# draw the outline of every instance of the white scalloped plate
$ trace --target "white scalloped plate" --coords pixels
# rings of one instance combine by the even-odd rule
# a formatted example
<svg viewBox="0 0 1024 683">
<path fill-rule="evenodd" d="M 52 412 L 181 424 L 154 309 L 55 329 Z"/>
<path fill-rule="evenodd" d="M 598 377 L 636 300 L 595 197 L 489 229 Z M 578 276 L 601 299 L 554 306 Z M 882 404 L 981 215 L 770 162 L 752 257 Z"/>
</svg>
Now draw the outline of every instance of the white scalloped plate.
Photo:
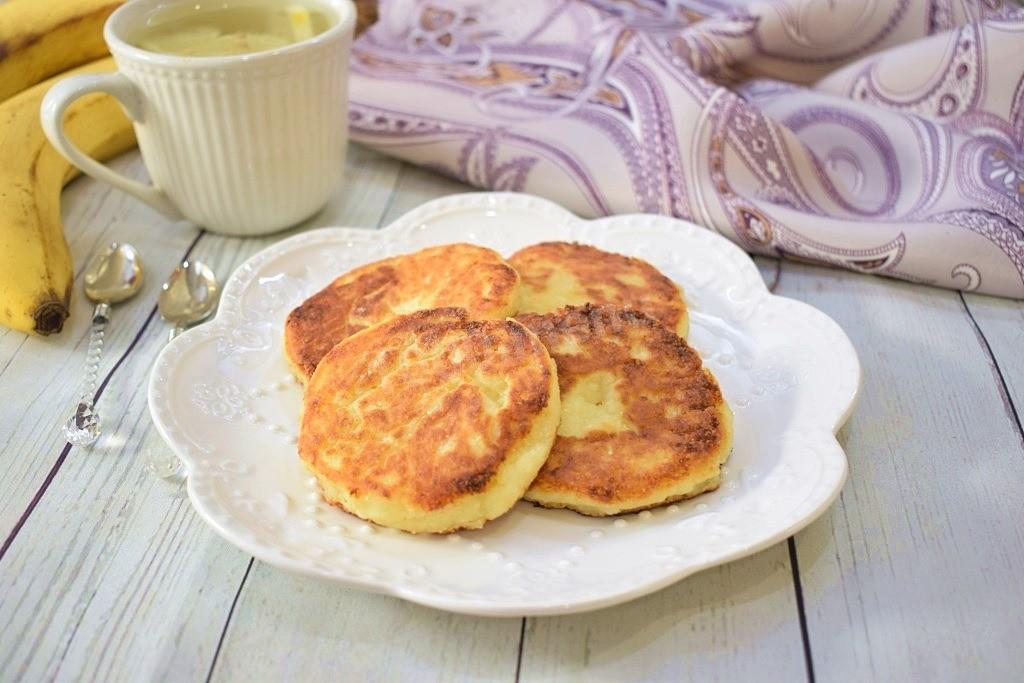
<svg viewBox="0 0 1024 683">
<path fill-rule="evenodd" d="M 222 537 L 269 564 L 448 610 L 481 615 L 533 615 L 578 612 L 618 603 L 655 591 L 700 570 L 754 553 L 787 537 L 818 517 L 838 495 L 846 476 L 846 456 L 833 435 L 852 410 L 860 383 L 859 361 L 848 338 L 834 321 L 806 304 L 769 294 L 752 260 L 729 241 L 692 224 L 660 216 L 638 215 L 583 221 L 550 202 L 520 194 L 476 193 L 448 197 L 425 204 L 381 231 L 336 228 L 313 231 L 281 241 L 251 258 L 228 280 L 216 320 L 181 335 L 161 352 L 151 377 L 148 402 L 158 430 L 189 469 L 188 492 L 197 511 Z M 322 502 L 313 479 L 298 462 L 295 443 L 302 394 L 282 358 L 282 324 L 290 309 L 345 270 L 383 257 L 441 243 L 468 241 L 490 246 L 507 255 L 527 244 L 548 240 L 576 240 L 650 261 L 685 288 L 691 314 L 691 342 L 717 377 L 735 414 L 735 445 L 718 491 L 660 509 L 599 520 L 522 503 L 481 530 L 440 537 L 414 536 L 371 525 Z"/>
</svg>

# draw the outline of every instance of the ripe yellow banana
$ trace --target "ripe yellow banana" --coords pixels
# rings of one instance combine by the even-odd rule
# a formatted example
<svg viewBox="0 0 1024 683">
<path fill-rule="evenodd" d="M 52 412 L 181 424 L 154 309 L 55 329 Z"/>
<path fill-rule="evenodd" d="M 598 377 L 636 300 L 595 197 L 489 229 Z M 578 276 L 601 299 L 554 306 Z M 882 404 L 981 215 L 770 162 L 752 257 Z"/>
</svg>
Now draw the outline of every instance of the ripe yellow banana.
<svg viewBox="0 0 1024 683">
<path fill-rule="evenodd" d="M 63 185 L 79 173 L 46 140 L 40 124 L 39 111 L 42 98 L 55 81 L 67 75 L 114 71 L 113 59 L 106 58 L 42 82 L 0 103 L 0 324 L 19 330 L 46 335 L 59 332 L 67 316 L 73 279 L 73 266 L 61 223 L 60 194 Z M 64 123 L 68 134 L 84 152 L 102 160 L 134 147 L 135 140 L 133 128 L 115 100 L 107 95 L 92 94 L 79 99 L 68 110 Z"/>
<path fill-rule="evenodd" d="M 102 35 L 102 26 L 112 11 L 122 4 L 123 0 L 9 0 L 0 3 L 0 102 L 49 77 L 69 69 L 98 59 L 108 53 Z"/>
</svg>

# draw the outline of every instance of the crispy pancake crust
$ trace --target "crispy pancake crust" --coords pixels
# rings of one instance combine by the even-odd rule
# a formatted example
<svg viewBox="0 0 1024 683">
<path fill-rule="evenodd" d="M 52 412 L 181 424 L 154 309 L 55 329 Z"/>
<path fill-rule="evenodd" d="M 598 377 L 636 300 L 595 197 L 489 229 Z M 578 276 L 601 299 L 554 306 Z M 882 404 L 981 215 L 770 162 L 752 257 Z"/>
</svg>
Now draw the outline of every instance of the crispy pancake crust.
<svg viewBox="0 0 1024 683">
<path fill-rule="evenodd" d="M 461 528 L 476 528 L 509 510 L 525 491 L 548 455 L 557 428 L 560 403 L 555 364 L 537 337 L 515 320 L 485 321 L 471 320 L 465 310 L 448 308 L 429 310 L 403 316 L 358 333 L 337 344 L 321 361 L 307 385 L 298 447 L 301 459 L 318 478 L 324 497 L 363 519 L 412 532 L 446 532 Z"/>
<path fill-rule="evenodd" d="M 465 308 L 473 318 L 502 319 L 515 314 L 519 305 L 520 288 L 518 274 L 494 250 L 470 244 L 451 244 L 426 249 L 369 264 L 348 272 L 308 299 L 290 313 L 285 324 L 285 351 L 294 372 L 303 381 L 307 380 L 320 360 L 336 343 L 361 330 L 403 314 L 426 309 L 449 306 Z"/>
<path fill-rule="evenodd" d="M 519 272 L 523 287 L 520 313 L 549 313 L 568 305 L 613 305 L 644 312 L 685 338 L 688 333 L 688 315 L 682 289 L 650 264 L 640 259 L 604 251 L 588 245 L 563 242 L 546 242 L 527 247 L 510 256 L 509 262 Z"/>
<path fill-rule="evenodd" d="M 587 305 L 549 314 L 520 314 L 519 320 L 538 335 L 557 363 L 563 414 L 550 456 L 524 497 L 546 507 L 566 507 L 588 515 L 600 516 L 645 509 L 718 488 L 720 468 L 732 449 L 732 415 L 713 376 L 702 365 L 699 355 L 680 337 L 644 313 L 613 307 Z"/>
</svg>

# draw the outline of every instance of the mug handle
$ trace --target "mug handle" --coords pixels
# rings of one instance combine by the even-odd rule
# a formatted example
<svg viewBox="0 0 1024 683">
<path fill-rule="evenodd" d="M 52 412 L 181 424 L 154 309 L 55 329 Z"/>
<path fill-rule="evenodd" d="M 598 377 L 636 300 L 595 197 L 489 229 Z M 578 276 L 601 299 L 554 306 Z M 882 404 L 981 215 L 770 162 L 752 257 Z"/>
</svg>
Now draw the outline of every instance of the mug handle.
<svg viewBox="0 0 1024 683">
<path fill-rule="evenodd" d="M 181 219 L 182 215 L 163 191 L 152 185 L 143 184 L 114 171 L 84 153 L 66 137 L 63 125 L 64 112 L 74 101 L 85 95 L 97 92 L 109 94 L 118 100 L 131 120 L 136 123 L 142 122 L 144 115 L 144 101 L 142 95 L 131 81 L 119 73 L 103 74 L 81 74 L 61 80 L 47 92 L 41 104 L 40 117 L 43 130 L 52 145 L 73 164 L 91 177 L 104 181 L 134 196 L 171 219 Z"/>
</svg>

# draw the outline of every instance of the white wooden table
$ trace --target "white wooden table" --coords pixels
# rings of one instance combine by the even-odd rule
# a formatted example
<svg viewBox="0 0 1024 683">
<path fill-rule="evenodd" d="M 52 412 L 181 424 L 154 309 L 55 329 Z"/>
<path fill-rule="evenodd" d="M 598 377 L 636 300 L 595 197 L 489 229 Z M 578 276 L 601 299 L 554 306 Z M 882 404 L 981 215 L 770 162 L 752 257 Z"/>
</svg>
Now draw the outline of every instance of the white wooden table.
<svg viewBox="0 0 1024 683">
<path fill-rule="evenodd" d="M 1024 339 L 1024 307 L 1019 303 L 945 291 L 821 268 L 764 260 L 758 263 L 776 293 L 808 301 L 843 325 L 859 351 L 865 378 L 861 403 L 840 436 L 850 459 L 850 479 L 834 507 L 798 536 L 749 558 L 698 575 L 642 600 L 588 614 L 562 618 L 492 619 L 457 616 L 296 576 L 268 567 L 221 540 L 194 514 L 183 491 L 148 472 L 146 454 L 165 448 L 147 413 L 146 386 L 150 368 L 168 333 L 154 308 L 159 284 L 186 254 L 208 262 L 223 280 L 241 261 L 281 236 L 247 240 L 218 237 L 162 219 L 122 193 L 80 178 L 64 194 L 65 225 L 79 271 L 88 254 L 111 240 L 131 241 L 145 257 L 149 276 L 141 296 L 115 309 L 100 377 L 105 434 L 90 451 L 69 446 L 57 429 L 73 406 L 84 360 L 90 309 L 76 281 L 74 313 L 62 335 L 44 340 L 0 329 L 0 680 L 332 681 L 923 680 L 1019 680 L 1024 673 Z M 466 187 L 353 146 L 343 191 L 311 225 L 381 226 L 421 202 Z M 115 164 L 140 176 L 139 158 L 130 153 Z"/>
</svg>

